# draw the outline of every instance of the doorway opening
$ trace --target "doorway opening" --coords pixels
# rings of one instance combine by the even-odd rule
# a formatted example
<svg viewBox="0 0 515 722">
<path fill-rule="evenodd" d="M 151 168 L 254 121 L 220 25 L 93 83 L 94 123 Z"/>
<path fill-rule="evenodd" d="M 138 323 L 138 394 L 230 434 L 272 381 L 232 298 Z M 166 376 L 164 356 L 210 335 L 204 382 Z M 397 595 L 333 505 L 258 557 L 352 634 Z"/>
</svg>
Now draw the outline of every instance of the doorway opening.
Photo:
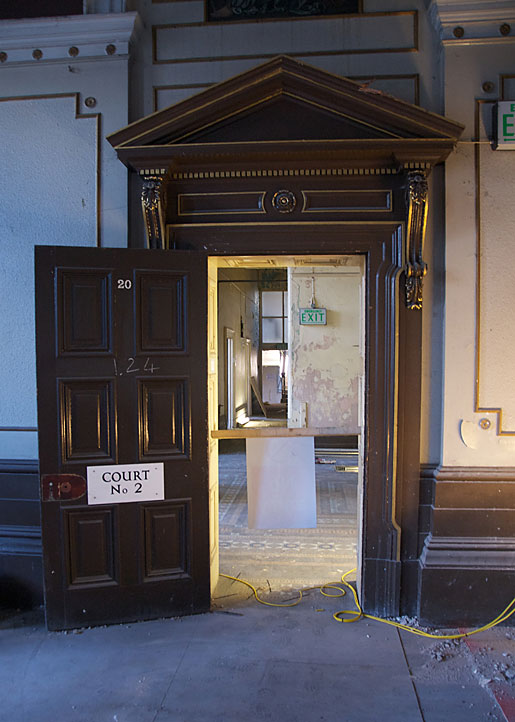
<svg viewBox="0 0 515 722">
<path fill-rule="evenodd" d="M 365 349 L 364 297 L 364 258 L 358 255 L 310 256 L 210 257 L 210 280 L 216 279 L 217 301 L 216 323 L 218 356 L 217 371 L 217 431 L 211 434 L 218 439 L 218 515 L 220 571 L 278 591 L 335 581 L 344 572 L 359 565 L 362 510 L 363 461 L 362 456 Z"/>
</svg>

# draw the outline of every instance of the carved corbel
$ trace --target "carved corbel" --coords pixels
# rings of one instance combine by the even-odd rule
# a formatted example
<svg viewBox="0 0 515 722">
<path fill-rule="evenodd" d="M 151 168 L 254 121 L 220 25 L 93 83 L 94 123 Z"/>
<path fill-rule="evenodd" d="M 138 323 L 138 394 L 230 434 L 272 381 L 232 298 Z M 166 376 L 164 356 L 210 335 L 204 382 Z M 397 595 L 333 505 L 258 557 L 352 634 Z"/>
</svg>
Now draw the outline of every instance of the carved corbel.
<svg viewBox="0 0 515 722">
<path fill-rule="evenodd" d="M 427 272 L 427 265 L 423 259 L 424 240 L 427 217 L 427 208 L 428 186 L 425 171 L 417 170 L 408 173 L 407 199 L 408 215 L 406 237 L 405 293 L 406 305 L 408 309 L 422 309 L 422 299 L 423 279 Z"/>
<path fill-rule="evenodd" d="M 160 174 L 144 174 L 141 198 L 142 208 L 145 225 L 148 247 L 156 249 L 164 249 L 166 243 L 162 196 L 163 190 L 163 182 L 165 175 L 164 169 Z"/>
</svg>

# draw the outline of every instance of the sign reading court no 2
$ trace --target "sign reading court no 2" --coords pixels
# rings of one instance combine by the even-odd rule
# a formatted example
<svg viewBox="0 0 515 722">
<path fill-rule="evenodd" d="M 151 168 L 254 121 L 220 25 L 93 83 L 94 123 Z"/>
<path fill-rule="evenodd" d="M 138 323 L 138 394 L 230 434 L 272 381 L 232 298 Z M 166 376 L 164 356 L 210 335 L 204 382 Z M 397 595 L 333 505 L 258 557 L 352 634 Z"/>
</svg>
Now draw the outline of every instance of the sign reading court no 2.
<svg viewBox="0 0 515 722">
<path fill-rule="evenodd" d="M 164 500 L 164 464 L 161 462 L 148 464 L 124 464 L 87 467 L 88 505 Z"/>
</svg>

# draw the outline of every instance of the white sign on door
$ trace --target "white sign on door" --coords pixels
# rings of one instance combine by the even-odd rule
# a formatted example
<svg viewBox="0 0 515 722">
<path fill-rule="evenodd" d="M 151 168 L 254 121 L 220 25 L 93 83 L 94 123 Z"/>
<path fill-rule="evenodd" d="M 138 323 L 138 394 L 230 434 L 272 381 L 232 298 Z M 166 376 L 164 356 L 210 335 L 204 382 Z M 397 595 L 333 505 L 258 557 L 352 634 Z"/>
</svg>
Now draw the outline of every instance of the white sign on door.
<svg viewBox="0 0 515 722">
<path fill-rule="evenodd" d="M 88 505 L 164 500 L 164 464 L 162 462 L 147 464 L 128 464 L 87 467 Z"/>
</svg>

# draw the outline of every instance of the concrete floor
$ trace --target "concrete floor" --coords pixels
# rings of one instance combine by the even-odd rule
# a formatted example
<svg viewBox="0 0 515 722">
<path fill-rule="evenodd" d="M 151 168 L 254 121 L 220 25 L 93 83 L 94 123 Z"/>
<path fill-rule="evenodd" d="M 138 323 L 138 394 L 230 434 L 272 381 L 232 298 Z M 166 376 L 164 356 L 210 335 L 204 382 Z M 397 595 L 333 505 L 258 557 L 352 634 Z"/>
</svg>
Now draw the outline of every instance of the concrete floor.
<svg viewBox="0 0 515 722">
<path fill-rule="evenodd" d="M 515 660 L 515 628 L 503 626 L 472 638 L 474 642 L 447 643 L 418 637 L 366 619 L 354 624 L 339 624 L 332 619 L 332 612 L 351 606 L 351 599 L 329 599 L 311 591 L 298 607 L 282 609 L 263 606 L 248 598 L 248 589 L 224 578 L 219 585 L 211 614 L 57 633 L 46 631 L 39 615 L 0 615 L 0 722 L 230 722 L 270 720 L 274 722 L 468 722 L 515 720 L 515 693 L 509 681 Z"/>
</svg>

